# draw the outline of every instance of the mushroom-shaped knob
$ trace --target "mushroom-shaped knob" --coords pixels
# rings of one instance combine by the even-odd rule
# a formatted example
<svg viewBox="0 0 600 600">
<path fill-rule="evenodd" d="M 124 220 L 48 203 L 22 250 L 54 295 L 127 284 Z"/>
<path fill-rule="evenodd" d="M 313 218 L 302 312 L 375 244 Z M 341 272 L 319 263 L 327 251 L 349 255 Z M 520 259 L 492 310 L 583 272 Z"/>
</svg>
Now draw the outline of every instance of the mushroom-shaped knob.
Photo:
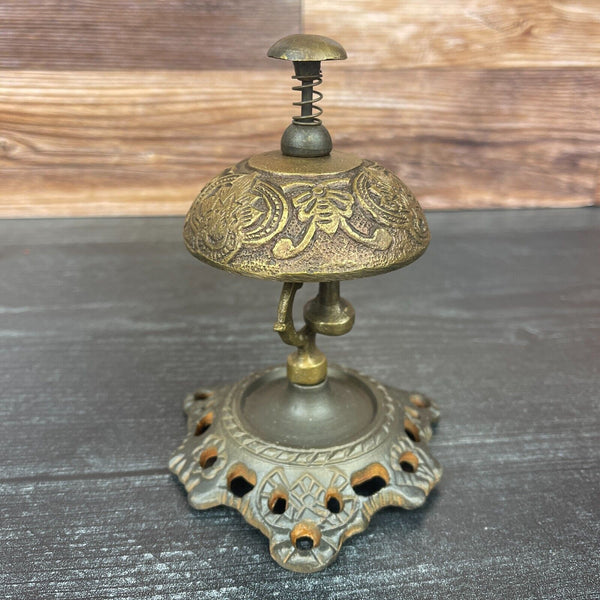
<svg viewBox="0 0 600 600">
<path fill-rule="evenodd" d="M 295 34 L 284 37 L 271 46 L 267 53 L 268 57 L 286 60 L 303 62 L 308 61 L 343 60 L 347 58 L 346 50 L 336 41 L 324 36 L 307 34 Z"/>
</svg>

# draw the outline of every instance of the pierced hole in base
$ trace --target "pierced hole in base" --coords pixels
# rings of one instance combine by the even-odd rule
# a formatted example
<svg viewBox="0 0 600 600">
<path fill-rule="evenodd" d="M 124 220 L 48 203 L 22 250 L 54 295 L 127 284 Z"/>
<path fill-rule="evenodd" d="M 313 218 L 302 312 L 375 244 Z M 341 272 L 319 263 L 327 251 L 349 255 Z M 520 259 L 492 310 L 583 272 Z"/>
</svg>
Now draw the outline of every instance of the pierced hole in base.
<svg viewBox="0 0 600 600">
<path fill-rule="evenodd" d="M 296 548 L 301 551 L 307 551 L 312 549 L 314 545 L 313 539 L 309 536 L 302 536 L 296 539 Z"/>
<path fill-rule="evenodd" d="M 419 463 L 418 458 L 414 453 L 407 451 L 402 454 L 399 458 L 399 463 L 402 470 L 408 473 L 412 473 L 416 472 Z"/>
<path fill-rule="evenodd" d="M 212 425 L 214 413 L 210 412 L 203 417 L 197 424 L 194 434 L 196 436 L 200 436 Z"/>
<path fill-rule="evenodd" d="M 380 463 L 372 463 L 363 469 L 353 474 L 351 478 L 351 485 L 356 494 L 363 496 L 372 496 L 383 488 L 389 484 L 389 475 L 386 469 Z"/>
<path fill-rule="evenodd" d="M 200 454 L 199 461 L 200 464 L 203 469 L 207 469 L 213 466 L 216 461 L 218 457 L 218 452 L 216 447 L 212 446 L 207 448 Z"/>
<path fill-rule="evenodd" d="M 413 422 L 408 419 L 404 419 L 404 429 L 406 434 L 412 441 L 416 442 L 420 442 L 420 435 L 419 431 L 417 427 Z"/>
<path fill-rule="evenodd" d="M 421 395 L 421 394 L 416 393 L 410 395 L 409 399 L 412 404 L 420 408 L 426 408 L 430 406 L 430 402 Z"/>
<path fill-rule="evenodd" d="M 286 493 L 280 490 L 275 490 L 271 495 L 269 499 L 268 504 L 269 510 L 273 513 L 278 515 L 282 514 L 286 511 L 288 502 L 288 498 Z"/>
<path fill-rule="evenodd" d="M 238 497 L 243 497 L 255 487 L 256 483 L 256 474 L 241 463 L 234 466 L 229 472 L 227 479 L 228 490 L 234 495 Z"/>
<path fill-rule="evenodd" d="M 334 514 L 339 514 L 343 509 L 343 500 L 339 492 L 335 490 L 329 490 L 326 495 L 326 506 L 329 511 Z"/>
<path fill-rule="evenodd" d="M 209 398 L 209 397 L 213 395 L 213 393 L 211 390 L 201 389 L 194 392 L 194 399 L 197 400 L 205 400 Z"/>
<path fill-rule="evenodd" d="M 291 532 L 290 537 L 291 541 L 295 548 L 301 552 L 309 551 L 319 545 L 321 537 L 320 531 L 313 522 L 301 522 L 296 525 Z"/>
</svg>

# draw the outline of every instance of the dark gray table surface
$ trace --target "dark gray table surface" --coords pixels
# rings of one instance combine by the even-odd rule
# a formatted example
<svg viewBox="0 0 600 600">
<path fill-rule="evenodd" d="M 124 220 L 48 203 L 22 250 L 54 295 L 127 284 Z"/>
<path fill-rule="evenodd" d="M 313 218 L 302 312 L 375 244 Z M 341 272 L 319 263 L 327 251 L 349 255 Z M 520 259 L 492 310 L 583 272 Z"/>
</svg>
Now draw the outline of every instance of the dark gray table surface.
<svg viewBox="0 0 600 600">
<path fill-rule="evenodd" d="M 272 598 L 287 599 L 480 598 L 600 599 L 600 335 L 600 209 L 576 210 L 437 213 L 428 215 L 434 240 L 425 256 L 407 269 L 380 277 L 344 283 L 341 290 L 357 309 L 356 327 L 347 337 L 320 341 L 332 361 L 352 366 L 397 387 L 420 390 L 438 400 L 443 415 L 430 446 L 445 468 L 442 481 L 421 510 L 386 509 L 375 516 L 366 532 L 347 540 L 336 563 L 321 573 L 305 576 L 279 569 L 269 556 L 267 540 L 229 508 L 195 512 L 165 465 L 185 433 L 182 396 L 195 388 L 236 380 L 253 370 L 282 362 L 289 351 L 272 331 L 280 285 L 228 275 L 197 262 L 185 251 L 181 238 L 182 218 L 144 218 L 0 221 L 0 598 Z M 302 290 L 300 301 L 314 294 L 314 285 Z"/>
</svg>

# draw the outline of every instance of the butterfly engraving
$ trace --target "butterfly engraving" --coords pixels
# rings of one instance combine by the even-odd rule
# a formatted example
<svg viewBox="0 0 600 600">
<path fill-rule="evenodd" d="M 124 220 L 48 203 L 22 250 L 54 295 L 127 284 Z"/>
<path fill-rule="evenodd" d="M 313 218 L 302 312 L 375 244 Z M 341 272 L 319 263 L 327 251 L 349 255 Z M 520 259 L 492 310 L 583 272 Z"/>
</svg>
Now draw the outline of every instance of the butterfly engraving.
<svg viewBox="0 0 600 600">
<path fill-rule="evenodd" d="M 290 238 L 284 237 L 277 242 L 273 249 L 273 255 L 279 259 L 288 259 L 298 255 L 310 245 L 319 230 L 332 237 L 340 230 L 357 242 L 382 250 L 387 248 L 391 243 L 391 236 L 383 229 L 378 229 L 371 235 L 366 235 L 354 228 L 349 222 L 353 215 L 355 200 L 348 180 L 339 178 L 326 181 L 316 185 L 304 184 L 293 184 L 288 187 L 299 188 L 291 200 L 299 221 L 306 224 L 299 242 L 295 244 Z"/>
</svg>

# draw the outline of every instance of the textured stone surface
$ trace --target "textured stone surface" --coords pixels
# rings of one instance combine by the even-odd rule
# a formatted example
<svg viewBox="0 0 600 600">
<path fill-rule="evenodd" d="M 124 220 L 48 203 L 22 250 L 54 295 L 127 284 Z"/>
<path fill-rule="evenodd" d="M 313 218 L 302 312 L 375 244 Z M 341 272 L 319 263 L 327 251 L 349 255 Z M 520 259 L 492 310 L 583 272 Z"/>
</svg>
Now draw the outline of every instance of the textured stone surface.
<svg viewBox="0 0 600 600">
<path fill-rule="evenodd" d="M 598 358 L 600 354 L 600 210 L 576 210 L 428 214 L 433 239 L 425 257 L 403 271 L 342 284 L 342 292 L 358 310 L 355 328 L 345 339 L 323 339 L 320 345 L 334 361 L 356 368 L 394 386 L 421 390 L 436 400 L 444 414 L 430 448 L 444 465 L 444 476 L 423 507 L 411 512 L 388 508 L 375 516 L 366 532 L 347 541 L 334 565 L 317 575 L 297 575 L 274 566 L 266 539 L 229 508 L 194 511 L 166 465 L 186 425 L 181 403 L 186 391 L 239 379 L 252 370 L 283 362 L 289 351 L 271 331 L 280 285 L 232 276 L 204 266 L 187 254 L 181 238 L 182 219 L 124 219 L 0 221 L 0 465 L 0 596 L 8 598 L 282 598 L 380 599 L 385 598 L 598 598 L 600 428 Z M 314 286 L 306 285 L 299 302 L 314 294 Z"/>
</svg>

